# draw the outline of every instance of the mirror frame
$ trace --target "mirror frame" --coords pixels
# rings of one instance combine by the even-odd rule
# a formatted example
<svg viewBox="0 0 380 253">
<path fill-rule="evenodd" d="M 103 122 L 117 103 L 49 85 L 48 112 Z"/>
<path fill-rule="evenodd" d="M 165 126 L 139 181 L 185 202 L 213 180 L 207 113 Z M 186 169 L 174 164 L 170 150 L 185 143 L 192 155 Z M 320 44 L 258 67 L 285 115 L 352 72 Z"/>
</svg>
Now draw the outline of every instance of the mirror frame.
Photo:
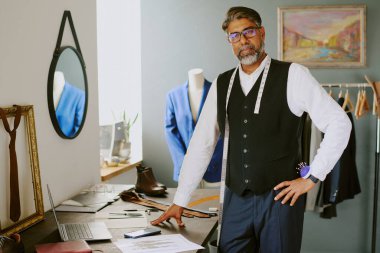
<svg viewBox="0 0 380 253">
<path fill-rule="evenodd" d="M 86 66 L 83 58 L 73 22 L 70 11 L 65 10 L 61 21 L 59 34 L 58 35 L 56 46 L 54 52 L 52 61 L 49 69 L 48 80 L 47 96 L 49 112 L 51 120 L 55 130 L 59 136 L 65 139 L 73 139 L 77 137 L 81 131 L 84 125 L 86 118 L 88 107 L 88 101 L 89 95 L 88 88 L 88 84 L 86 72 Z M 74 135 L 70 136 L 66 136 L 61 129 L 57 120 L 54 105 L 53 96 L 53 92 L 54 74 L 59 58 L 65 49 L 72 49 L 77 56 L 80 62 L 84 79 L 85 97 L 85 102 L 83 116 L 82 121 L 79 128 Z M 64 31 L 66 20 L 68 20 L 75 43 L 76 48 L 69 46 L 65 46 L 61 47 L 61 43 Z"/>
<path fill-rule="evenodd" d="M 85 123 L 88 106 L 88 84 L 85 65 L 84 61 L 80 53 L 74 47 L 70 46 L 63 46 L 65 47 L 60 47 L 58 51 L 54 55 L 50 66 L 48 78 L 48 87 L 47 91 L 48 105 L 50 117 L 55 130 L 60 137 L 67 139 L 73 139 L 78 136 L 82 129 Z M 79 128 L 74 135 L 70 136 L 65 135 L 62 131 L 56 116 L 54 105 L 53 94 L 54 78 L 54 74 L 60 57 L 63 52 L 68 49 L 70 49 L 74 51 L 80 62 L 84 79 L 85 102 L 83 116 L 82 121 Z"/>
</svg>

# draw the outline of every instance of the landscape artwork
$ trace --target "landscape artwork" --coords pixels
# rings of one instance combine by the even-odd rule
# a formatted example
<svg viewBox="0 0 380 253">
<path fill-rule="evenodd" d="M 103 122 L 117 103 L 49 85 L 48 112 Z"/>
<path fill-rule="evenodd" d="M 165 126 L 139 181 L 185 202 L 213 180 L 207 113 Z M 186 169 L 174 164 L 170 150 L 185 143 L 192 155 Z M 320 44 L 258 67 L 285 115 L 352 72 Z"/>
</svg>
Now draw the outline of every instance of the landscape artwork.
<svg viewBox="0 0 380 253">
<path fill-rule="evenodd" d="M 282 7 L 278 8 L 279 58 L 281 60 L 300 63 L 309 67 L 365 67 L 365 5 L 343 5 L 341 6 L 313 6 L 291 7 Z"/>
</svg>

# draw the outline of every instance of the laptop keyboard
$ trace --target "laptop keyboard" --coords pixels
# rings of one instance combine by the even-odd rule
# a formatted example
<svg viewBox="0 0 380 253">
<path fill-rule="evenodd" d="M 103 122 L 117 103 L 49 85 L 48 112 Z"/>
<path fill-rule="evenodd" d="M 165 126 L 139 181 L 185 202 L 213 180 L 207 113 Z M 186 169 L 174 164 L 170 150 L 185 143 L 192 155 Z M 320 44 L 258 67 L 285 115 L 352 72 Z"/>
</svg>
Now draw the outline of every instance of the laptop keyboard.
<svg viewBox="0 0 380 253">
<path fill-rule="evenodd" d="M 67 236 L 70 240 L 75 239 L 89 239 L 93 238 L 93 236 L 89 227 L 88 224 L 84 223 L 82 224 L 78 223 L 74 223 L 72 224 L 64 224 L 65 229 L 67 234 Z"/>
</svg>

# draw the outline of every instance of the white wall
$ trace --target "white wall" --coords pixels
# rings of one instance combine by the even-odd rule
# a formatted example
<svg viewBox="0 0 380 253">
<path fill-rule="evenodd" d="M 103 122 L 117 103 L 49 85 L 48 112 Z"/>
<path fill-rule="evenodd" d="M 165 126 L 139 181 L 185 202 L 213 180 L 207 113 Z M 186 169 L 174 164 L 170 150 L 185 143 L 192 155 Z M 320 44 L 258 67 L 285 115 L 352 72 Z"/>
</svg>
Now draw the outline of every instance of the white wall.
<svg viewBox="0 0 380 253">
<path fill-rule="evenodd" d="M 135 124 L 131 129 L 132 155 L 135 159 L 137 157 L 142 158 L 141 96 L 141 32 L 140 9 L 140 0 L 97 0 L 98 40 L 98 66 L 99 88 L 99 121 L 100 125 L 106 125 L 111 124 L 122 119 L 124 109 L 128 117 L 133 119 L 138 112 L 139 116 Z"/>
<path fill-rule="evenodd" d="M 46 183 L 50 185 L 56 202 L 60 202 L 74 194 L 84 187 L 100 181 L 98 139 L 98 94 L 97 67 L 96 2 L 91 0 L 83 0 L 79 1 L 71 0 L 60 1 L 42 0 L 1 0 L 0 9 L 0 107 L 7 107 L 14 104 L 27 105 L 34 105 L 35 120 L 39 160 L 43 189 L 45 210 L 50 209 L 46 191 Z M 60 24 L 64 10 L 70 10 L 72 15 L 75 27 L 87 69 L 89 93 L 88 110 L 85 124 L 79 136 L 73 140 L 67 140 L 60 138 L 54 129 L 50 119 L 47 102 L 47 85 L 48 71 L 57 39 Z M 69 27 L 67 24 L 63 44 L 73 45 Z M 1 148 L 0 152 L 9 152 Z"/>
</svg>

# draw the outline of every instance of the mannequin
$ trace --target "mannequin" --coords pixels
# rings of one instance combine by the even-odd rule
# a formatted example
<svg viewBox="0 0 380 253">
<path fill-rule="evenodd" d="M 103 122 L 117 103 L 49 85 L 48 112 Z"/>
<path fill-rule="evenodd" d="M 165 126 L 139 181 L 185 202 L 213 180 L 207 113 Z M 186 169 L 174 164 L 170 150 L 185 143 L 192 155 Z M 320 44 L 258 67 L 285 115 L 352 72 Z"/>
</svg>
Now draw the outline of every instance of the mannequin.
<svg viewBox="0 0 380 253">
<path fill-rule="evenodd" d="M 195 68 L 188 71 L 189 85 L 188 91 L 189 97 L 190 106 L 194 122 L 198 121 L 197 120 L 198 115 L 201 102 L 202 98 L 204 85 L 204 81 L 205 79 L 203 74 L 203 70 L 199 68 Z"/>
<path fill-rule="evenodd" d="M 56 110 L 59 101 L 61 97 L 65 84 L 65 80 L 63 72 L 59 71 L 55 71 L 54 75 L 53 86 L 53 95 L 54 107 Z"/>
<path fill-rule="evenodd" d="M 198 116 L 204 89 L 204 81 L 205 79 L 203 73 L 203 69 L 197 68 L 188 71 L 188 80 L 189 86 L 188 90 L 190 107 L 191 109 L 192 115 L 194 122 L 196 122 Z M 200 186 L 202 188 L 208 188 L 217 187 L 221 184 L 218 182 L 208 182 L 204 179 L 202 179 Z"/>
<path fill-rule="evenodd" d="M 173 162 L 173 177 L 174 181 L 178 181 L 179 176 L 182 163 L 184 157 L 199 116 L 205 102 L 208 93 L 212 83 L 205 79 L 203 74 L 203 70 L 199 68 L 195 68 L 188 71 L 188 80 L 183 84 L 169 91 L 167 95 L 166 102 L 165 129 L 165 133 L 168 146 Z M 215 187 L 219 185 L 220 177 L 223 147 L 223 142 L 220 136 L 214 152 L 214 153 L 202 180 L 201 187 Z"/>
</svg>

